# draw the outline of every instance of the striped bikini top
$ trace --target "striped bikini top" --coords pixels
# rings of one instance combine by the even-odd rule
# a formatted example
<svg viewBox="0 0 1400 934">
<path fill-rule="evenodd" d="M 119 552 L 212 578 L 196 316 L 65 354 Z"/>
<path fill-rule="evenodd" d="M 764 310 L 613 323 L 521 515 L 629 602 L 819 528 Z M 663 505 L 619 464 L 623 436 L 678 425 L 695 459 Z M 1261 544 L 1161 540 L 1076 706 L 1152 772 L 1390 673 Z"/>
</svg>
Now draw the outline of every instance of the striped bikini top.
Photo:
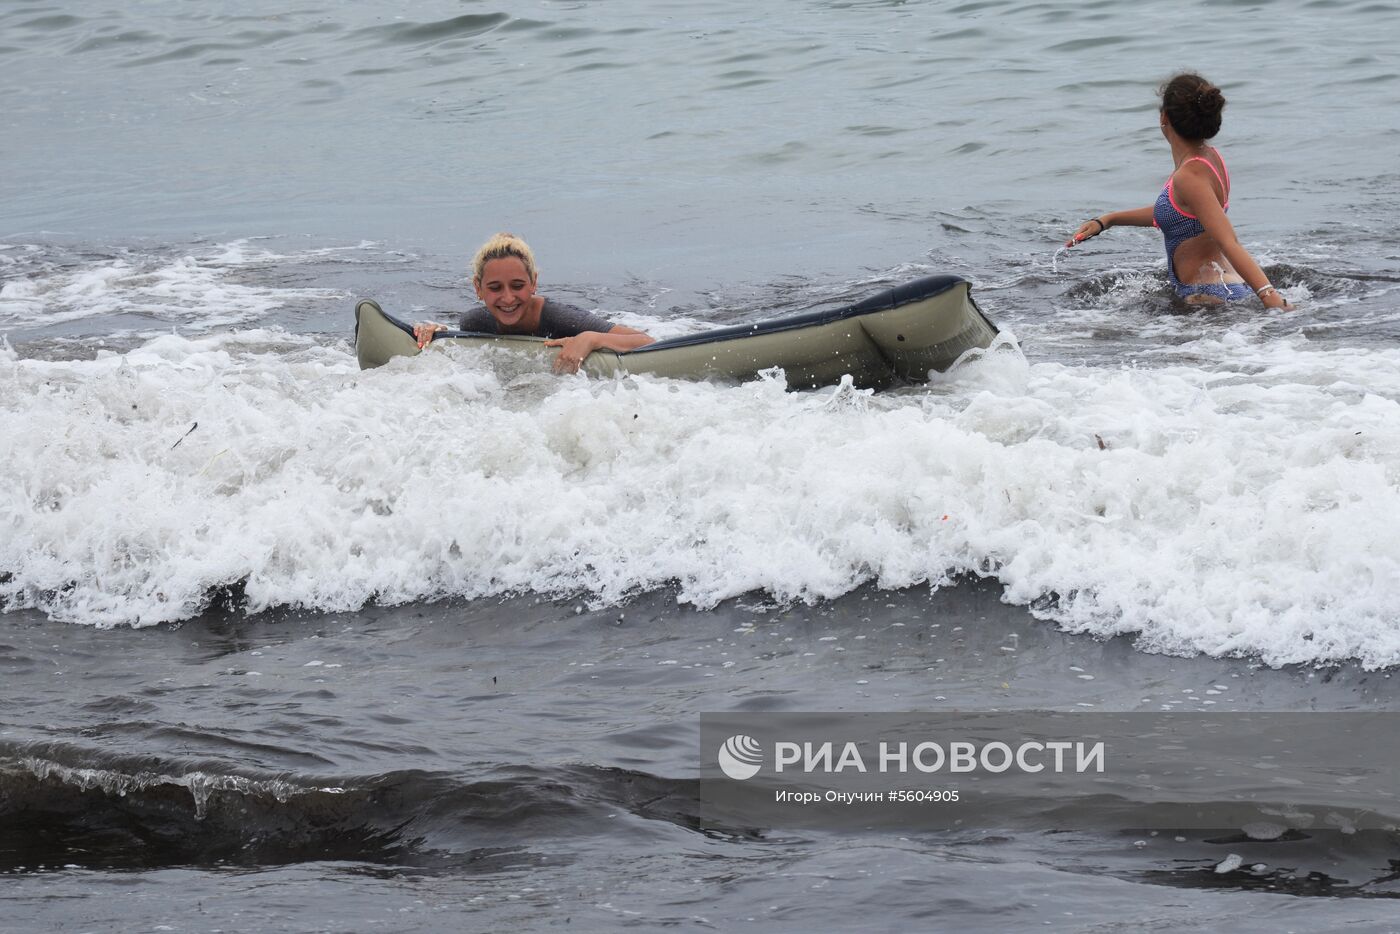
<svg viewBox="0 0 1400 934">
<path fill-rule="evenodd" d="M 1165 243 L 1169 280 L 1174 285 L 1178 284 L 1173 261 L 1174 254 L 1182 242 L 1204 233 L 1204 227 L 1196 216 L 1183 211 L 1174 200 L 1172 179 L 1170 177 L 1154 205 L 1153 224 L 1163 232 Z M 1198 160 L 1207 165 L 1220 182 L 1225 194 L 1224 211 L 1228 212 L 1229 179 L 1223 158 L 1212 146 L 1212 150 L 1225 170 L 1223 176 L 1208 159 L 1198 156 L 1185 160 L 1182 165 Z"/>
</svg>

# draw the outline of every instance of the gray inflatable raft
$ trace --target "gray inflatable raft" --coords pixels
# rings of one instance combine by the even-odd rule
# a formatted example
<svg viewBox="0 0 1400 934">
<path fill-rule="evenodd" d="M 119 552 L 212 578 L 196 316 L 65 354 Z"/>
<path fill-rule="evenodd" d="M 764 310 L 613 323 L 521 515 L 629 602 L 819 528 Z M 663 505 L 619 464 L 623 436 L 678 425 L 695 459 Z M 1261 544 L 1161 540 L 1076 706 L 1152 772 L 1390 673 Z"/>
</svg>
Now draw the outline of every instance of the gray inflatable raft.
<svg viewBox="0 0 1400 934">
<path fill-rule="evenodd" d="M 592 376 L 647 374 L 673 378 L 745 380 L 768 368 L 783 368 L 789 388 L 802 389 L 837 383 L 848 373 L 860 387 L 882 388 L 898 381 L 923 381 L 932 370 L 944 371 L 966 350 L 988 346 L 998 331 L 972 300 L 968 283 L 955 276 L 927 277 L 881 292 L 855 304 L 756 323 L 723 328 L 657 342 L 629 352 L 595 351 L 586 359 L 582 370 Z M 377 367 L 396 357 L 420 354 L 410 326 L 388 315 L 373 301 L 363 300 L 356 307 L 356 352 L 361 369 Z M 557 352 L 535 337 L 483 334 L 450 330 L 437 332 L 425 351 L 450 345 L 503 346 L 538 357 L 541 369 L 549 369 Z"/>
</svg>

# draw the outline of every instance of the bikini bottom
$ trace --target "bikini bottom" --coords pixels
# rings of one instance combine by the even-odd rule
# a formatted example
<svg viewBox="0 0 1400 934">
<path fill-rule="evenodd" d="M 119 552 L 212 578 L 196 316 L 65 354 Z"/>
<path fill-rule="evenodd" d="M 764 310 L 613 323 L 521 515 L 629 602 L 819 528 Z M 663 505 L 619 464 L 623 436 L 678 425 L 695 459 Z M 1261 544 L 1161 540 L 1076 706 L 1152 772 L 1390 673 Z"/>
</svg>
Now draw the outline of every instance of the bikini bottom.
<svg viewBox="0 0 1400 934">
<path fill-rule="evenodd" d="M 1227 302 L 1236 301 L 1252 297 L 1256 293 L 1245 283 L 1222 283 L 1188 284 L 1179 282 L 1174 284 L 1175 290 L 1178 297 L 1187 298 L 1200 295 L 1213 297 Z"/>
</svg>

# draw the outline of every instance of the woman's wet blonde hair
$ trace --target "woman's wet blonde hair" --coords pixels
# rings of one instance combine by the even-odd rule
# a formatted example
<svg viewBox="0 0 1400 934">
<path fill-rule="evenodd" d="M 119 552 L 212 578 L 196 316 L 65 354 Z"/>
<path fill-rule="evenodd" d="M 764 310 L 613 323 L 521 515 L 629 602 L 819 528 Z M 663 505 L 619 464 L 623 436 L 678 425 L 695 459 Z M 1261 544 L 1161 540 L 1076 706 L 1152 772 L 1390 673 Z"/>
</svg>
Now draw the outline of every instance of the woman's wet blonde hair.
<svg viewBox="0 0 1400 934">
<path fill-rule="evenodd" d="M 475 283 L 479 284 L 483 275 L 485 264 L 492 260 L 513 257 L 521 260 L 532 284 L 536 282 L 538 275 L 535 259 L 530 248 L 523 240 L 511 233 L 502 232 L 493 236 L 478 249 L 472 261 L 473 279 Z"/>
</svg>

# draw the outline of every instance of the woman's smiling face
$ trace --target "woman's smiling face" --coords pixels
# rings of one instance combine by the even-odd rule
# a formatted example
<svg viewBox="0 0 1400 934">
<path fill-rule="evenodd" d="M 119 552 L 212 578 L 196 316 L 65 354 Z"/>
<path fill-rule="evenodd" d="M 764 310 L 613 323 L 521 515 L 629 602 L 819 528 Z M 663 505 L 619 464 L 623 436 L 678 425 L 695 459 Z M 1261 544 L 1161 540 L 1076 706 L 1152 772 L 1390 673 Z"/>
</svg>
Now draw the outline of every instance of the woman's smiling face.
<svg viewBox="0 0 1400 934">
<path fill-rule="evenodd" d="M 529 324 L 534 311 L 536 283 L 530 276 L 524 262 L 517 257 L 509 256 L 486 261 L 481 275 L 474 283 L 477 296 L 503 329 L 519 329 Z"/>
</svg>

